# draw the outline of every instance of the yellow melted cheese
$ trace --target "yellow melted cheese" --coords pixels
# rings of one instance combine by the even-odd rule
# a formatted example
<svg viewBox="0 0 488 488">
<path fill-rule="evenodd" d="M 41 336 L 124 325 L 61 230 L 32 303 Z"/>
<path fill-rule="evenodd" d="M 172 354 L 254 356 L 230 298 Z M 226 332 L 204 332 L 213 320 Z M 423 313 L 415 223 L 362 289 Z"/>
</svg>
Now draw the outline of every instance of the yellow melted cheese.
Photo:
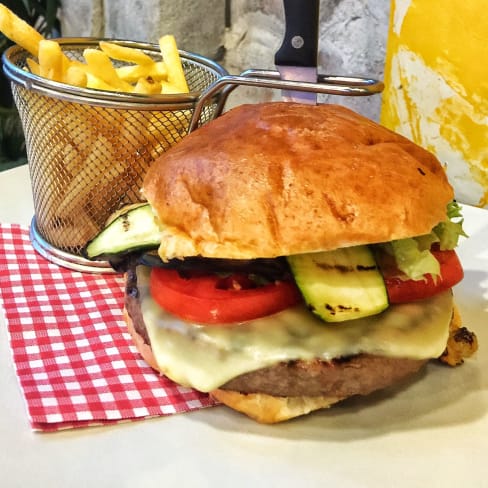
<svg viewBox="0 0 488 488">
<path fill-rule="evenodd" d="M 366 353 L 394 357 L 421 359 L 438 357 L 445 349 L 453 306 L 452 293 L 448 291 L 422 302 L 392 306 L 379 315 L 337 324 L 327 324 L 318 319 L 302 306 L 290 309 L 270 317 L 230 326 L 203 326 L 182 321 L 167 313 L 156 304 L 149 294 L 149 268 L 139 266 L 137 272 L 142 311 L 155 358 L 162 372 L 177 383 L 204 391 L 211 391 L 238 375 L 288 360 L 320 358 L 324 360 L 361 353 Z"/>
</svg>

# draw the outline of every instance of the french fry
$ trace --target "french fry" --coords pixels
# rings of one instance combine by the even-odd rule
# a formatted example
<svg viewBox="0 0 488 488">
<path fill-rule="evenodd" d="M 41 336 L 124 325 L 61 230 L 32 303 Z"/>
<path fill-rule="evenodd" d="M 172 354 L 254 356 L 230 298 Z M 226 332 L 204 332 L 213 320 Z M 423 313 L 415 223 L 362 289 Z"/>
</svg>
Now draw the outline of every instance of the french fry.
<svg viewBox="0 0 488 488">
<path fill-rule="evenodd" d="M 36 58 L 38 54 L 39 43 L 43 38 L 43 36 L 31 26 L 16 15 L 4 5 L 0 3 L 0 30 L 4 35 L 27 51 Z"/>
<path fill-rule="evenodd" d="M 42 39 L 39 43 L 38 59 L 40 68 L 40 76 L 42 76 L 58 82 L 63 81 L 63 55 L 60 47 L 57 42 L 50 40 Z"/>
<path fill-rule="evenodd" d="M 28 67 L 31 73 L 35 75 L 40 76 L 40 67 L 38 63 L 31 58 L 27 58 L 26 61 Z"/>
<path fill-rule="evenodd" d="M 94 75 L 87 71 L 86 74 L 87 79 L 86 86 L 88 88 L 89 88 L 108 91 L 118 91 L 118 90 L 115 86 L 110 85 Z"/>
<path fill-rule="evenodd" d="M 150 77 L 158 81 L 166 80 L 168 75 L 167 69 L 165 63 L 160 61 L 149 64 L 139 65 L 129 65 L 116 68 L 117 77 L 129 83 L 135 83 L 142 77 Z"/>
<path fill-rule="evenodd" d="M 116 72 L 118 77 L 123 80 L 129 83 L 134 83 L 138 81 L 142 77 L 147 76 L 148 70 L 149 72 L 148 65 L 127 65 L 116 68 Z"/>
<path fill-rule="evenodd" d="M 83 55 L 87 63 L 88 71 L 90 74 L 101 80 L 106 84 L 110 86 L 115 90 L 131 92 L 133 88 L 130 84 L 124 81 L 119 78 L 112 63 L 106 53 L 96 49 L 88 48 L 84 50 Z"/>
<path fill-rule="evenodd" d="M 156 80 L 150 77 L 141 77 L 136 84 L 134 88 L 134 93 L 141 94 L 161 94 L 161 82 Z"/>
<path fill-rule="evenodd" d="M 63 82 L 73 86 L 82 87 L 87 87 L 87 75 L 85 70 L 76 65 L 71 64 L 66 71 L 63 78 Z"/>
<path fill-rule="evenodd" d="M 180 87 L 177 86 L 172 83 L 163 81 L 161 83 L 161 94 L 175 94 L 182 93 Z"/>
<path fill-rule="evenodd" d="M 141 164 L 149 164 L 150 154 L 146 150 L 141 156 L 138 151 L 147 141 L 139 132 L 133 130 L 135 123 L 143 122 L 144 114 L 137 111 L 127 112 L 95 107 L 97 108 L 88 112 L 77 111 L 75 120 L 68 112 L 66 116 L 74 121 L 83 118 L 83 124 L 92 128 L 89 133 L 81 132 L 79 137 L 73 137 L 64 155 L 64 162 L 71 175 L 63 188 L 65 193 L 56 208 L 56 215 L 64 222 L 78 215 L 88 215 L 96 226 L 101 228 L 107 217 L 120 203 L 120 197 L 132 200 L 140 198 L 139 192 L 142 177 Z"/>
<path fill-rule="evenodd" d="M 99 163 L 101 156 L 101 147 L 112 153 L 111 143 L 103 136 L 99 136 L 98 139 L 91 139 L 92 151 L 81 158 L 74 158 L 70 162 L 73 176 L 66 189 L 65 195 L 63 200 L 56 209 L 59 216 L 64 217 L 76 214 L 85 205 L 92 194 L 96 193 L 96 189 L 100 182 L 100 178 L 95 178 L 92 176 L 98 174 L 101 170 Z M 121 170 L 116 163 L 111 161 L 109 166 L 103 176 L 111 181 Z"/>
<path fill-rule="evenodd" d="M 192 111 L 188 110 L 184 110 L 180 112 L 161 112 L 153 115 L 150 120 L 148 127 L 148 138 L 157 142 L 151 146 L 151 156 L 153 160 L 155 159 L 186 135 L 192 115 Z"/>
<path fill-rule="evenodd" d="M 174 36 L 170 35 L 164 35 L 159 40 L 160 51 L 168 69 L 168 82 L 178 88 L 180 93 L 187 93 L 189 90 L 182 65 L 180 56 L 179 54 Z"/>
<path fill-rule="evenodd" d="M 153 63 L 154 61 L 151 57 L 144 53 L 140 50 L 105 41 L 100 41 L 99 45 L 102 51 L 106 53 L 110 58 L 131 63 L 140 65 L 149 64 Z"/>
</svg>

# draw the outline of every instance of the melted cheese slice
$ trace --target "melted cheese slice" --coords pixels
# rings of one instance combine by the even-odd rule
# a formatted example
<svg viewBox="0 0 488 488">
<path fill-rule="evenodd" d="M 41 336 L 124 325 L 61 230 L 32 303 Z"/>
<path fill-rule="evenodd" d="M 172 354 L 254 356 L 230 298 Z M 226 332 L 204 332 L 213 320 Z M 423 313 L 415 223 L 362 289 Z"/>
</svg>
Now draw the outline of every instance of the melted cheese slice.
<svg viewBox="0 0 488 488">
<path fill-rule="evenodd" d="M 318 319 L 302 306 L 296 307 L 265 318 L 229 326 L 203 326 L 182 321 L 166 312 L 154 302 L 149 292 L 149 268 L 138 266 L 137 273 L 142 311 L 154 355 L 160 370 L 177 383 L 206 392 L 215 389 L 238 375 L 275 364 L 276 362 L 300 359 L 307 360 L 318 358 L 325 360 L 362 353 L 392 357 L 422 359 L 438 357 L 445 350 L 453 305 L 452 293 L 448 291 L 421 302 L 391 306 L 381 314 L 339 324 L 327 324 Z"/>
</svg>

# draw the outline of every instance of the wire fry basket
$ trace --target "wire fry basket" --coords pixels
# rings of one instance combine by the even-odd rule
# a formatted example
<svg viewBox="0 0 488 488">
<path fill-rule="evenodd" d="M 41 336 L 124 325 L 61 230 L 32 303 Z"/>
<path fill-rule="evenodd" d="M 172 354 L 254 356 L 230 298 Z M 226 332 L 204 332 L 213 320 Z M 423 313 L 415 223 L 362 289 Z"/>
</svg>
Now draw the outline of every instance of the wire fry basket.
<svg viewBox="0 0 488 488">
<path fill-rule="evenodd" d="M 124 205 L 141 201 L 140 190 L 143 178 L 151 162 L 188 133 L 195 106 L 201 92 L 227 73 L 219 64 L 197 55 L 180 50 L 183 68 L 190 90 L 188 94 L 152 96 L 78 88 L 36 76 L 25 69 L 28 52 L 15 45 L 4 54 L 4 71 L 11 81 L 12 92 L 23 124 L 35 212 L 31 227 L 31 238 L 35 249 L 52 261 L 74 269 L 89 270 L 110 269 L 107 263 L 86 262 L 81 256 L 81 250 L 99 231 L 112 213 Z M 68 58 L 82 60 L 84 48 L 97 47 L 100 39 L 66 38 L 58 41 Z M 199 112 L 197 124 L 201 125 L 216 117 L 221 107 L 218 93 Z M 155 59 L 160 61 L 160 51 L 157 45 L 125 41 L 114 41 L 126 46 L 140 49 Z"/>
</svg>

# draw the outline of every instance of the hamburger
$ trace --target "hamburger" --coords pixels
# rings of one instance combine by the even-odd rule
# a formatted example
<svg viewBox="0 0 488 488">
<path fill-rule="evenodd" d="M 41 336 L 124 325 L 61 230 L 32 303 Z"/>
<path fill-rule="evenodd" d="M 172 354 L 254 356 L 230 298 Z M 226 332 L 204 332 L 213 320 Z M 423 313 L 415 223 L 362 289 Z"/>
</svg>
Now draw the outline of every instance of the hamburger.
<svg viewBox="0 0 488 488">
<path fill-rule="evenodd" d="M 136 346 L 148 364 L 177 383 L 197 389 L 262 423 L 273 423 L 303 415 L 357 395 L 365 395 L 397 384 L 417 373 L 429 361 L 436 358 L 450 365 L 460 364 L 477 349 L 476 336 L 462 325 L 453 300 L 452 287 L 464 277 L 455 249 L 462 232 L 462 218 L 443 167 L 433 155 L 407 139 L 342 106 L 274 102 L 236 107 L 187 136 L 152 164 L 143 181 L 144 203 L 119 214 L 85 248 L 90 259 L 109 259 L 113 266 L 126 272 L 125 318 Z"/>
</svg>

